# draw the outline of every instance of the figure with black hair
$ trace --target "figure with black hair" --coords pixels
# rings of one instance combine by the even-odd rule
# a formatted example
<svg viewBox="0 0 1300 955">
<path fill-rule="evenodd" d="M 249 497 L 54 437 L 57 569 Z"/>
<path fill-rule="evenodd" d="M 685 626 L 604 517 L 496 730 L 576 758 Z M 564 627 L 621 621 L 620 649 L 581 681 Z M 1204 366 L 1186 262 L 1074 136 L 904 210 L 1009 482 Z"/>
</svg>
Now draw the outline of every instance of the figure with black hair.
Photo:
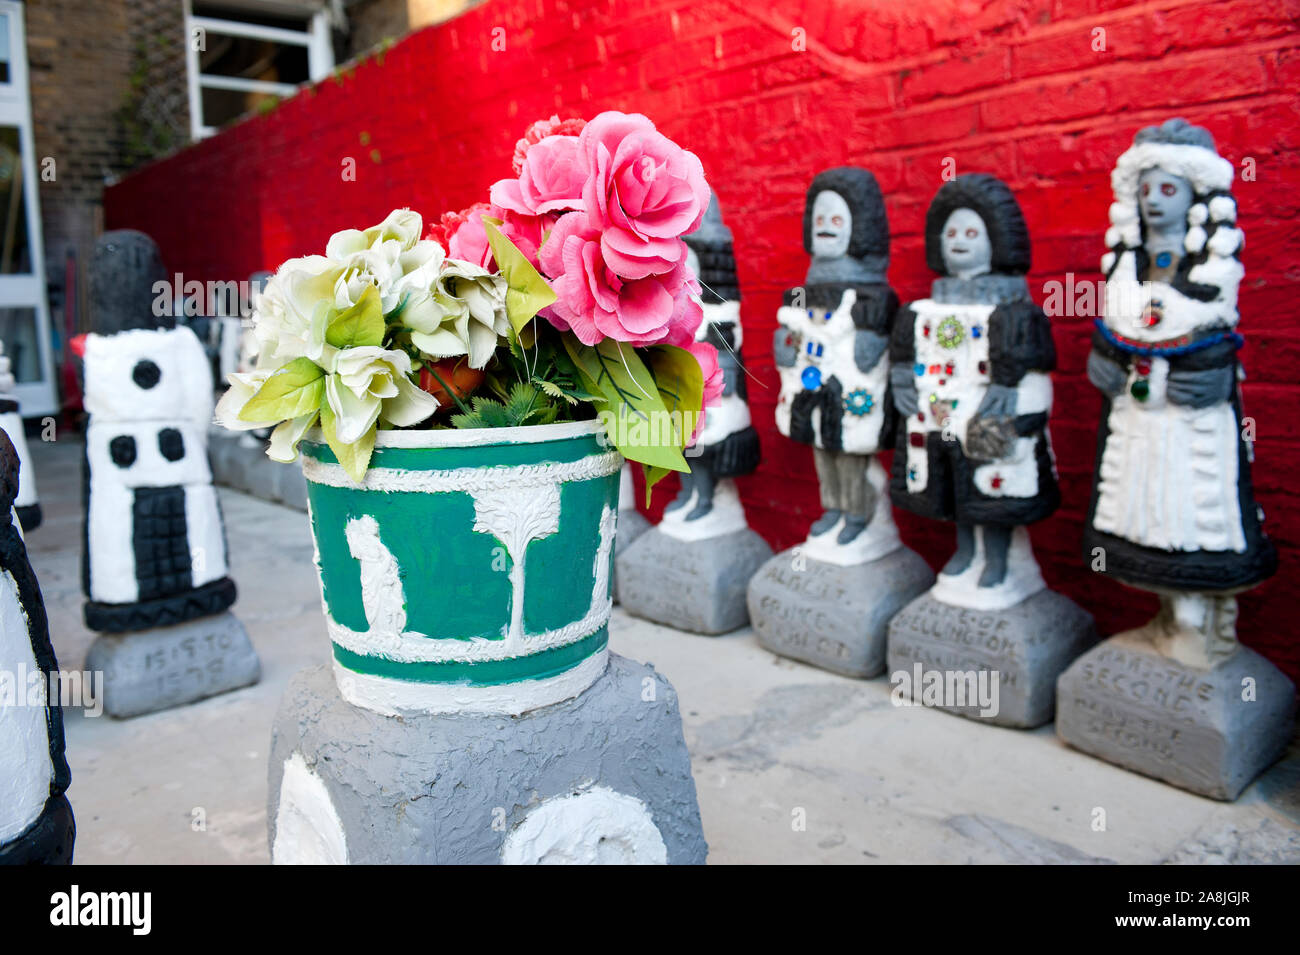
<svg viewBox="0 0 1300 955">
<path fill-rule="evenodd" d="M 939 576 L 936 592 L 976 606 L 1010 606 L 1044 586 L 1025 534 L 1015 529 L 1049 516 L 1060 503 L 1047 425 L 1053 395 L 1049 374 L 1056 361 L 1049 320 L 1030 296 L 1025 276 L 1030 264 L 1030 238 L 1018 203 L 1006 184 L 988 174 L 964 174 L 944 184 L 930 205 L 925 228 L 927 265 L 942 276 L 933 283 L 931 298 L 909 304 L 895 328 L 890 350 L 892 394 L 900 420 L 891 488 L 896 505 L 925 517 L 957 523 L 957 548 Z"/>
<path fill-rule="evenodd" d="M 700 282 L 703 317 L 696 338 L 714 344 L 724 379 L 721 400 L 709 410 L 688 455 L 691 472 L 681 474 L 681 491 L 665 510 L 662 522 L 616 552 L 615 588 L 621 605 L 631 613 L 665 624 L 708 635 L 728 632 L 749 623 L 745 584 L 772 553 L 770 546 L 750 528 L 733 478 L 754 472 L 759 462 L 759 438 L 751 422 L 741 347 L 740 301 L 731 230 L 724 224 L 715 194 L 697 230 L 685 236 L 688 265 Z M 664 588 L 665 571 L 691 582 L 686 588 Z"/>
<path fill-rule="evenodd" d="M 774 356 L 781 385 L 776 412 L 777 429 L 795 441 L 812 446 L 823 510 L 804 542 L 770 559 L 748 584 L 750 616 L 761 644 L 774 652 L 855 677 L 871 677 L 884 670 L 887 627 L 893 615 L 934 580 L 926 561 L 902 544 L 893 521 L 885 471 L 874 455 L 889 444 L 895 415 L 889 398 L 888 346 L 899 303 L 886 279 L 891 237 L 883 197 L 873 173 L 863 168 L 841 167 L 818 173 L 806 193 L 803 220 L 803 247 L 811 258 L 804 285 L 787 290 L 777 316 Z"/>
<path fill-rule="evenodd" d="M 21 480 L 19 456 L 7 435 L 0 431 L 0 559 L 0 669 L 13 683 L 8 694 L 0 694 L 0 864 L 69 864 L 72 860 L 76 825 L 65 793 L 70 782 L 57 680 L 58 667 L 48 630 L 47 618 L 39 585 L 31 568 L 14 508 Z"/>
<path fill-rule="evenodd" d="M 894 416 L 886 395 L 888 384 L 888 343 L 899 299 L 887 282 L 890 233 L 882 195 L 874 176 L 868 170 L 842 166 L 816 175 L 806 195 L 802 242 L 811 259 L 804 285 L 785 291 L 773 351 L 781 383 L 775 422 L 782 434 L 813 448 L 824 513 L 811 527 L 810 538 L 826 538 L 822 544 L 851 545 L 874 519 L 884 487 L 883 472 L 871 456 L 887 444 Z M 877 481 L 869 479 L 869 469 L 880 471 Z"/>
<path fill-rule="evenodd" d="M 1237 595 L 1275 573 L 1277 557 L 1252 490 L 1253 439 L 1241 406 L 1237 292 L 1244 274 L 1231 162 L 1219 156 L 1210 131 L 1177 118 L 1139 131 L 1111 174 L 1114 197 L 1102 266 L 1106 279 L 1104 315 L 1097 319 L 1087 366 L 1089 379 L 1105 396 L 1092 495 L 1084 530 L 1083 555 L 1092 570 L 1159 596 L 1160 612 L 1147 624 L 1109 638 L 1063 675 L 1058 732 L 1067 743 L 1114 762 L 1214 798 L 1232 799 L 1282 753 L 1291 736 L 1295 706 L 1293 685 L 1275 665 L 1236 641 Z M 1129 673 L 1133 685 L 1198 687 L 1174 708 L 1162 706 L 1156 694 L 1139 699 L 1089 678 L 1098 670 Z M 1140 746 L 1127 740 L 1129 726 L 1142 728 Z"/>
<path fill-rule="evenodd" d="M 901 313 L 890 345 L 892 395 L 899 418 L 891 488 L 894 504 L 924 517 L 956 523 L 957 547 L 929 592 L 902 610 L 889 625 L 888 669 L 904 677 L 903 695 L 920 699 L 922 687 L 910 676 L 947 659 L 998 684 L 997 699 L 980 706 L 954 697 L 939 704 L 942 709 L 1001 725 L 1028 729 L 1049 721 L 1054 713 L 1056 680 L 1069 663 L 1096 640 L 1092 617 L 1067 598 L 1047 589 L 1024 525 L 1053 514 L 1060 497 L 1048 430 L 1056 356 L 1048 318 L 1031 298 L 1025 276 L 1030 266 L 1030 238 L 1019 204 L 1007 185 L 990 174 L 962 174 L 944 184 L 933 199 L 925 221 L 926 262 L 938 275 L 929 298 L 910 303 Z"/>
</svg>

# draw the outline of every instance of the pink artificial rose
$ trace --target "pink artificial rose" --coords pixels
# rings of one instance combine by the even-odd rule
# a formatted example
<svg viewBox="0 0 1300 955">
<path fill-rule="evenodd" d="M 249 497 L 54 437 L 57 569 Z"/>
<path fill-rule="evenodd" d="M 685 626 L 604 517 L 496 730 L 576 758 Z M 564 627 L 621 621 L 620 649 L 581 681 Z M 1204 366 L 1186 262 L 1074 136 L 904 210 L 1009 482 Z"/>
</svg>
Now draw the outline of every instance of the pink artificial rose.
<svg viewBox="0 0 1300 955">
<path fill-rule="evenodd" d="M 458 213 L 448 213 L 443 216 L 441 222 L 445 237 L 444 244 L 450 257 L 485 267 L 491 259 L 491 254 L 482 220 L 483 215 L 490 214 L 489 204 L 480 202 Z"/>
<path fill-rule="evenodd" d="M 693 342 L 686 348 L 699 363 L 703 377 L 703 398 L 702 405 L 690 443 L 695 441 L 704 426 L 707 408 L 718 403 L 724 387 L 724 376 L 719 364 L 716 347 L 707 342 Z"/>
<path fill-rule="evenodd" d="M 699 319 L 691 314 L 699 311 L 699 304 L 691 301 L 693 285 L 684 258 L 673 270 L 638 278 L 624 278 L 610 268 L 603 255 L 600 231 L 583 211 L 559 217 L 541 251 L 540 264 L 558 298 L 544 315 L 560 330 L 571 330 L 582 343 L 593 346 L 607 337 L 634 345 L 657 344 L 693 322 L 698 328 Z"/>
<path fill-rule="evenodd" d="M 569 136 L 577 136 L 586 125 L 585 120 L 578 118 L 560 120 L 556 113 L 548 120 L 538 120 L 529 127 L 523 138 L 516 142 L 512 165 L 515 175 L 520 175 L 523 170 L 526 156 L 531 146 L 550 136 L 562 135 Z"/>
<path fill-rule="evenodd" d="M 491 187 L 490 198 L 494 205 L 517 214 L 531 217 L 582 209 L 582 192 L 588 176 L 586 164 L 579 150 L 577 136 L 557 136 L 542 139 L 527 150 L 518 179 L 501 179 Z"/>
<path fill-rule="evenodd" d="M 446 234 L 445 246 L 450 257 L 469 262 L 495 272 L 497 267 L 491 251 L 483 221 L 484 217 L 502 220 L 500 232 L 516 245 L 524 256 L 536 267 L 538 263 L 538 255 L 545 232 L 554 220 L 553 216 L 521 216 L 487 203 L 477 203 L 461 213 L 450 213 L 443 215 L 441 224 Z"/>
<path fill-rule="evenodd" d="M 684 248 L 678 239 L 698 227 L 708 204 L 710 193 L 699 158 L 657 131 L 651 121 L 643 115 L 606 111 L 584 126 L 578 143 L 589 172 L 582 196 L 586 214 L 601 228 L 604 258 L 616 274 L 632 279 L 670 272 L 684 262 Z"/>
</svg>

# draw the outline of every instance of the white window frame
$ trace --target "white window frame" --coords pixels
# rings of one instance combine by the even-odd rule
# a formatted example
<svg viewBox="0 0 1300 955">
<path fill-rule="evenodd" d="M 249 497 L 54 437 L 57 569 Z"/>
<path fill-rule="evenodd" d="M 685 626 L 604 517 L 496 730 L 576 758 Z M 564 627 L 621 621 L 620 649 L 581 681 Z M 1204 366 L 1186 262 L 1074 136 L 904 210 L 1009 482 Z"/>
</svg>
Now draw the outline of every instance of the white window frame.
<svg viewBox="0 0 1300 955">
<path fill-rule="evenodd" d="M 298 85 L 205 74 L 201 72 L 198 50 L 193 42 L 195 31 L 201 29 L 207 34 L 247 37 L 307 48 L 309 80 L 316 83 L 327 77 L 334 68 L 329 15 L 325 9 L 306 15 L 307 30 L 297 31 L 228 19 L 193 15 L 191 0 L 184 0 L 185 41 L 191 136 L 195 141 L 214 135 L 219 129 L 204 123 L 202 112 L 202 90 L 216 89 L 263 93 L 284 97 L 293 95 L 298 89 Z M 282 8 L 268 8 L 268 12 L 284 15 Z"/>
<path fill-rule="evenodd" d="M 0 125 L 18 127 L 25 212 L 32 269 L 30 273 L 0 275 L 0 308 L 29 308 L 33 310 L 40 374 L 39 380 L 16 383 L 14 391 L 24 417 L 50 415 L 58 412 L 51 338 L 51 322 L 47 297 L 44 245 L 38 195 L 40 182 L 37 176 L 29 87 L 24 4 L 11 0 L 0 0 L 0 11 L 9 19 L 10 65 L 10 82 L 0 84 Z"/>
</svg>

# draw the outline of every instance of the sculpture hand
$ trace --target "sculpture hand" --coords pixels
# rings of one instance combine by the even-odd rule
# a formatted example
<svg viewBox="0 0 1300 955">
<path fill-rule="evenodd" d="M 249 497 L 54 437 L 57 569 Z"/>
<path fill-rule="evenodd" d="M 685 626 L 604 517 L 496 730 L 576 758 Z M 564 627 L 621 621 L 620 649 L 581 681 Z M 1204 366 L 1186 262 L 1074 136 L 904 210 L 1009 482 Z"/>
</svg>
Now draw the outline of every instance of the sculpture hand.
<svg viewBox="0 0 1300 955">
<path fill-rule="evenodd" d="M 1015 388 L 1006 385 L 990 384 L 982 401 L 975 414 L 975 418 L 990 417 L 1015 417 L 1017 404 L 1017 393 Z"/>
<path fill-rule="evenodd" d="M 774 334 L 773 350 L 774 362 L 778 367 L 791 367 L 795 365 L 798 353 L 798 335 L 782 325 L 778 325 Z M 786 344 L 787 335 L 794 339 L 792 344 Z"/>
<path fill-rule="evenodd" d="M 860 371 L 869 372 L 874 369 L 889 347 L 889 339 L 877 333 L 867 330 L 860 330 L 855 333 L 854 340 L 854 356 L 855 364 Z"/>
<path fill-rule="evenodd" d="M 1127 380 L 1127 371 L 1117 363 L 1093 350 L 1089 355 L 1087 362 L 1087 375 L 1090 382 L 1104 394 L 1109 397 L 1113 397 L 1122 391 Z"/>
<path fill-rule="evenodd" d="M 1231 397 L 1234 380 L 1234 366 L 1223 367 L 1192 371 L 1186 370 L 1171 371 L 1167 379 L 1166 394 L 1170 403 L 1193 408 L 1204 408 L 1227 400 Z"/>
<path fill-rule="evenodd" d="M 919 403 L 912 366 L 903 364 L 895 364 L 890 367 L 890 376 L 891 390 L 895 407 L 900 414 L 911 415 L 918 413 L 919 409 Z"/>
</svg>

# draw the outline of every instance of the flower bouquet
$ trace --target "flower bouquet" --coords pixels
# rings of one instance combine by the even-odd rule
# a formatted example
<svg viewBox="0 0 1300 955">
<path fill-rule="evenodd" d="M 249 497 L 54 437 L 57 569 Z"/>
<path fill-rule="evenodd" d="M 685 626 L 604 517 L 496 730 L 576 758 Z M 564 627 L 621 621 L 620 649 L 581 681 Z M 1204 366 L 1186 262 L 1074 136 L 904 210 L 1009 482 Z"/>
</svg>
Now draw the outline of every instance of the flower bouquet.
<svg viewBox="0 0 1300 955">
<path fill-rule="evenodd" d="M 690 273 L 683 236 L 698 227 L 711 195 L 699 159 L 660 133 L 646 117 L 605 111 L 591 121 L 550 119 L 535 123 L 515 146 L 514 175 L 493 184 L 489 201 L 445 216 L 423 236 L 422 218 L 408 209 L 396 210 L 376 227 L 335 233 L 323 254 L 290 259 L 269 280 L 257 303 L 252 331 L 259 351 L 255 372 L 230 375 L 230 388 L 217 407 L 218 422 L 232 429 L 273 428 L 267 454 L 277 461 L 294 461 L 300 441 L 314 426 L 352 480 L 363 481 L 380 432 L 395 429 L 469 429 L 525 426 L 599 418 L 607 438 L 625 457 L 644 465 L 649 487 L 670 470 L 688 471 L 683 453 L 702 423 L 705 405 L 721 393 L 721 375 L 713 346 L 694 339 L 702 318 L 697 279 Z"/>
<path fill-rule="evenodd" d="M 553 119 L 535 124 L 515 148 L 515 175 L 491 186 L 490 201 L 441 218 L 426 234 L 419 214 L 399 209 L 374 228 L 335 233 L 323 254 L 290 260 L 269 280 L 255 308 L 256 371 L 235 375 L 217 410 L 219 422 L 237 429 L 273 428 L 268 455 L 286 463 L 301 455 L 337 685 L 347 701 L 387 714 L 474 711 L 516 713 L 571 698 L 605 672 L 620 469 L 625 457 L 645 466 L 648 487 L 670 470 L 688 470 L 683 452 L 701 425 L 704 408 L 723 388 L 715 350 L 694 338 L 703 316 L 682 235 L 698 227 L 710 199 L 699 159 L 661 134 L 642 116 L 609 112 L 587 122 Z"/>
</svg>

